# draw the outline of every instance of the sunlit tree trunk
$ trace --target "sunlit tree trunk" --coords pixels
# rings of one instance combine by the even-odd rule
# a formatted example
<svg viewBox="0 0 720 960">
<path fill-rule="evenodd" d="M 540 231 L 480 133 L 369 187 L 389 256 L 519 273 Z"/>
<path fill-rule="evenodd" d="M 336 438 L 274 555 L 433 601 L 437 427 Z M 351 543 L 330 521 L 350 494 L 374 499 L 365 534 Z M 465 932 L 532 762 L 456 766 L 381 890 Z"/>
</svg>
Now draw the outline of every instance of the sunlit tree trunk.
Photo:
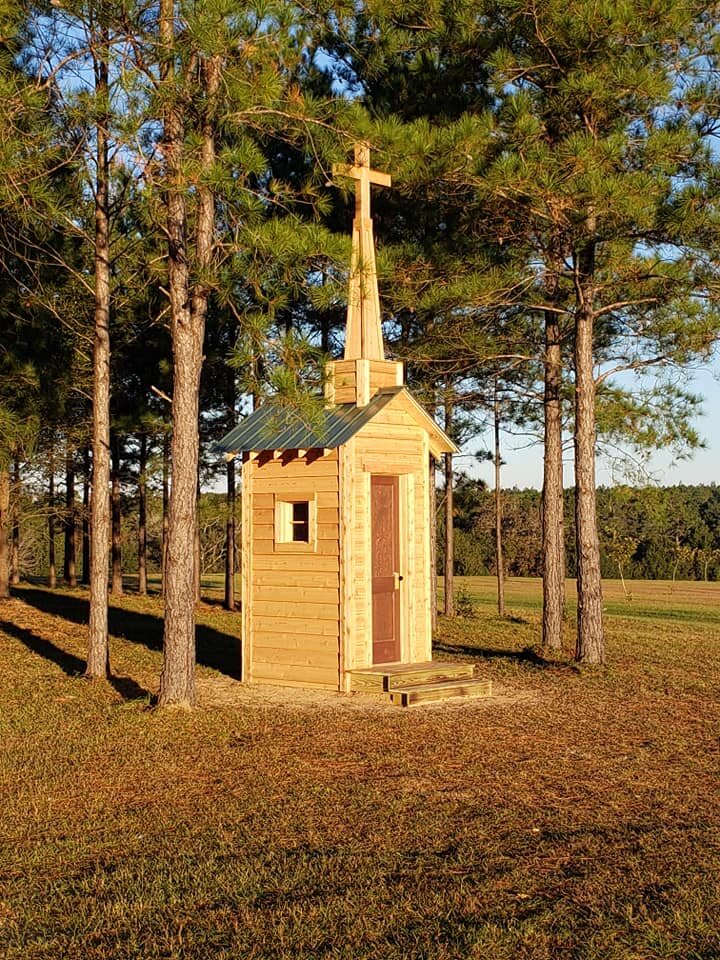
<svg viewBox="0 0 720 960">
<path fill-rule="evenodd" d="M 53 590 L 57 585 L 56 558 L 56 529 L 55 476 L 54 438 L 51 437 L 49 459 L 48 492 L 48 586 Z"/>
<path fill-rule="evenodd" d="M 22 493 L 19 458 L 15 456 L 13 464 L 12 499 L 11 505 L 12 527 L 12 534 L 10 552 L 10 585 L 16 585 L 20 583 L 20 516 Z"/>
<path fill-rule="evenodd" d="M 173 472 L 170 494 L 165 594 L 164 657 L 160 683 L 159 705 L 192 705 L 195 701 L 195 629 L 196 569 L 194 544 L 197 526 L 197 501 L 199 446 L 199 397 L 204 337 L 209 291 L 200 278 L 191 286 L 188 262 L 187 224 L 183 162 L 184 122 L 180 104 L 169 97 L 164 116 L 164 149 L 167 187 L 168 285 L 170 304 L 173 359 L 173 389 L 172 406 L 173 432 L 171 453 Z M 215 224 L 215 202 L 212 190 L 198 177 L 195 225 L 195 250 L 198 274 L 208 270 L 212 262 Z M 160 40 L 165 51 L 173 51 L 175 43 L 175 21 L 173 0 L 160 0 Z M 215 162 L 214 131 L 208 108 L 201 130 L 201 168 L 209 173 Z M 203 91 L 209 103 L 214 99 L 220 80 L 220 62 L 214 59 L 201 61 L 200 68 Z M 172 57 L 167 55 L 162 67 L 162 80 L 171 86 L 175 73 Z"/>
<path fill-rule="evenodd" d="M 501 477 L 500 423 L 501 416 L 500 404 L 496 389 L 494 400 L 494 473 L 495 489 L 494 493 L 495 515 L 495 551 L 497 590 L 497 600 L 498 616 L 505 617 L 505 594 L 503 548 L 503 523 Z"/>
<path fill-rule="evenodd" d="M 162 448 L 162 532 L 161 555 L 161 593 L 164 597 L 166 576 L 168 515 L 170 480 L 170 436 L 166 431 L 163 435 Z"/>
<path fill-rule="evenodd" d="M 604 663 L 605 656 L 599 540 L 597 526 L 595 472 L 595 446 L 596 442 L 593 332 L 594 322 L 593 287 L 595 264 L 594 244 L 590 242 L 576 257 L 576 279 L 577 301 L 575 333 L 575 460 L 578 617 L 576 655 L 578 661 L 593 664 Z"/>
<path fill-rule="evenodd" d="M 225 579 L 225 590 L 224 605 L 227 610 L 235 611 L 235 564 L 236 542 L 236 472 L 234 459 L 230 459 L 226 466 L 226 512 Z M 228 429 L 232 429 L 235 424 L 236 414 L 236 384 L 235 371 L 228 366 L 227 379 L 227 411 Z"/>
<path fill-rule="evenodd" d="M 437 627 L 438 610 L 437 595 L 438 591 L 437 572 L 437 509 L 436 482 L 436 462 L 434 457 L 430 456 L 428 473 L 429 495 L 430 550 L 430 568 L 429 572 L 430 584 L 431 612 L 431 620 L 432 630 L 435 631 Z"/>
<path fill-rule="evenodd" d="M 109 675 L 108 616 L 108 560 L 110 540 L 110 308 L 110 220 L 108 127 L 109 113 L 109 32 L 102 26 L 98 32 L 98 43 L 93 58 L 98 115 L 96 127 L 95 242 L 94 262 L 95 278 L 94 344 L 93 352 L 92 465 L 91 517 L 89 626 L 86 677 L 105 678 Z"/>
<path fill-rule="evenodd" d="M 202 559 L 202 550 L 201 535 L 198 516 L 201 492 L 200 489 L 200 479 L 198 475 L 196 495 L 196 518 L 194 534 L 194 592 L 196 602 L 201 602 Z"/>
<path fill-rule="evenodd" d="M 83 585 L 88 585 L 90 581 L 90 503 L 91 471 L 90 450 L 85 448 L 83 456 L 83 504 L 81 529 L 82 533 L 82 570 L 81 581 Z"/>
<path fill-rule="evenodd" d="M 547 648 L 557 652 L 562 646 L 565 597 L 565 556 L 564 533 L 562 420 L 561 395 L 562 356 L 559 321 L 556 312 L 548 311 L 545 316 L 544 425 L 544 450 L 542 506 L 543 569 L 543 643 Z"/>
<path fill-rule="evenodd" d="M 141 596 L 147 594 L 147 464 L 148 442 L 147 434 L 143 432 L 140 436 L 138 487 L 138 592 Z"/>
<path fill-rule="evenodd" d="M 10 596 L 9 575 L 9 532 L 11 523 L 10 508 L 10 497 L 11 479 L 9 462 L 3 460 L 0 464 L 0 599 L 5 599 Z"/>
<path fill-rule="evenodd" d="M 453 471 L 453 453 L 444 453 L 445 497 L 445 547 L 444 570 L 444 614 L 449 617 L 453 617 L 455 613 L 454 598 L 454 494 Z M 445 432 L 451 437 L 453 425 L 453 406 L 448 390 L 445 399 Z"/>
<path fill-rule="evenodd" d="M 111 440 L 111 543 L 111 594 L 120 597 L 123 593 L 122 564 L 122 514 L 121 491 L 121 459 L 122 453 L 120 437 L 116 433 Z"/>
<path fill-rule="evenodd" d="M 75 474 L 74 453 L 68 444 L 66 452 L 66 467 L 65 544 L 63 577 L 66 584 L 72 588 L 77 586 L 76 553 L 77 521 L 75 498 Z"/>
<path fill-rule="evenodd" d="M 226 500 L 227 518 L 225 560 L 225 608 L 230 611 L 235 611 L 235 563 L 236 541 L 235 521 L 236 505 L 236 485 L 235 462 L 233 458 L 227 462 L 226 472 L 227 476 L 227 496 Z"/>
</svg>

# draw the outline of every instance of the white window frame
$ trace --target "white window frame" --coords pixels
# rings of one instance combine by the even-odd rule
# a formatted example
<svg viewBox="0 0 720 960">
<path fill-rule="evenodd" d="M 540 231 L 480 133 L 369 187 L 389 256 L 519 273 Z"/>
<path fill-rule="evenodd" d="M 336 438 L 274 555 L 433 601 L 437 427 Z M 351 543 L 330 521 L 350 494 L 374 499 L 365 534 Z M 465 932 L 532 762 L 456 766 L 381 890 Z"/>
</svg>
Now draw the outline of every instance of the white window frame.
<svg viewBox="0 0 720 960">
<path fill-rule="evenodd" d="M 274 501 L 274 546 L 276 552 L 315 552 L 317 543 L 317 520 L 316 497 L 315 493 L 300 492 L 289 494 L 275 494 Z M 296 541 L 292 539 L 292 506 L 296 503 L 308 503 L 308 541 Z"/>
</svg>

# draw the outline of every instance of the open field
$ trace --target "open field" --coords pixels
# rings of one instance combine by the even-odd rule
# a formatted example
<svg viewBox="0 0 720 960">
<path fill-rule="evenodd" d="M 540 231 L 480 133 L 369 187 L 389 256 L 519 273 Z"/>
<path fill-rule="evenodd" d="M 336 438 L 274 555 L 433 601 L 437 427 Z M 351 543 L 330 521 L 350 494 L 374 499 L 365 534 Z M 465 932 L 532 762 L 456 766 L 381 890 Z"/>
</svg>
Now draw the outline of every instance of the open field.
<svg viewBox="0 0 720 960">
<path fill-rule="evenodd" d="M 129 596 L 112 607 L 113 685 L 90 684 L 77 676 L 83 667 L 85 594 L 24 586 L 0 610 L 0 956 L 9 960 L 128 958 L 333 958 L 527 960 L 715 960 L 720 952 L 720 584 L 631 584 L 633 601 L 625 601 L 619 584 L 606 584 L 609 666 L 600 670 L 579 670 L 571 663 L 572 623 L 567 624 L 568 656 L 551 663 L 539 656 L 539 583 L 511 580 L 507 590 L 508 619 L 495 617 L 492 579 L 472 578 L 458 582 L 475 601 L 476 616 L 440 624 L 436 656 L 470 659 L 497 685 L 495 699 L 399 710 L 368 699 L 270 688 L 246 689 L 237 684 L 239 619 L 210 602 L 200 606 L 198 643 L 200 707 L 191 713 L 150 709 L 160 667 L 160 601 Z"/>
</svg>

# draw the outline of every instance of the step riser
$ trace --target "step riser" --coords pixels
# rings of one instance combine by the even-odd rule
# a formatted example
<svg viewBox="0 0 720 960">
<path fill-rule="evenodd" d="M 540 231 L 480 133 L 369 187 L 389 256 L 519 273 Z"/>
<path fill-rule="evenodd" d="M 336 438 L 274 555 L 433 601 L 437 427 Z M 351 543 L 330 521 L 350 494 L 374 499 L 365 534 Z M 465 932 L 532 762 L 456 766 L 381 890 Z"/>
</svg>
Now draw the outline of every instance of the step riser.
<svg viewBox="0 0 720 960">
<path fill-rule="evenodd" d="M 394 691 L 389 693 L 389 699 L 393 705 L 404 707 L 424 703 L 436 702 L 452 698 L 475 698 L 492 696 L 492 681 L 477 681 L 472 684 L 459 684 L 439 689 L 434 689 L 430 686 L 426 689 L 418 689 L 410 691 Z"/>
<path fill-rule="evenodd" d="M 380 667 L 377 671 L 367 672 L 351 672 L 349 688 L 351 692 L 378 693 L 401 689 L 408 686 L 415 686 L 425 683 L 469 679 L 473 677 L 474 671 L 473 664 L 439 664 L 436 670 L 428 669 L 416 670 L 410 666 L 407 671 L 395 671 L 386 674 Z"/>
<path fill-rule="evenodd" d="M 385 689 L 385 677 L 381 674 L 351 674 L 349 686 L 350 692 L 365 693 L 383 693 Z"/>
</svg>

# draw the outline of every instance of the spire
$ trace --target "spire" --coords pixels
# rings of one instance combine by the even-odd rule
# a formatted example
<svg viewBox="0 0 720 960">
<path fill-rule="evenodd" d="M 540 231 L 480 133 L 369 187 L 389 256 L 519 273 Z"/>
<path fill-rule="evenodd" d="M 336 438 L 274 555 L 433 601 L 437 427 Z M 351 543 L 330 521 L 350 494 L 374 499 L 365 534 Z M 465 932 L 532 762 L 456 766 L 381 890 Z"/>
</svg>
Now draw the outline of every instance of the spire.
<svg viewBox="0 0 720 960">
<path fill-rule="evenodd" d="M 375 258 L 375 248 L 371 215 L 371 184 L 391 186 L 391 177 L 387 174 L 372 170 L 370 166 L 370 148 L 366 142 L 354 144 L 354 165 L 338 164 L 333 166 L 333 174 L 350 177 L 355 180 L 355 216 L 353 221 L 351 270 L 350 274 L 344 359 L 384 360 L 384 351 Z"/>
</svg>

